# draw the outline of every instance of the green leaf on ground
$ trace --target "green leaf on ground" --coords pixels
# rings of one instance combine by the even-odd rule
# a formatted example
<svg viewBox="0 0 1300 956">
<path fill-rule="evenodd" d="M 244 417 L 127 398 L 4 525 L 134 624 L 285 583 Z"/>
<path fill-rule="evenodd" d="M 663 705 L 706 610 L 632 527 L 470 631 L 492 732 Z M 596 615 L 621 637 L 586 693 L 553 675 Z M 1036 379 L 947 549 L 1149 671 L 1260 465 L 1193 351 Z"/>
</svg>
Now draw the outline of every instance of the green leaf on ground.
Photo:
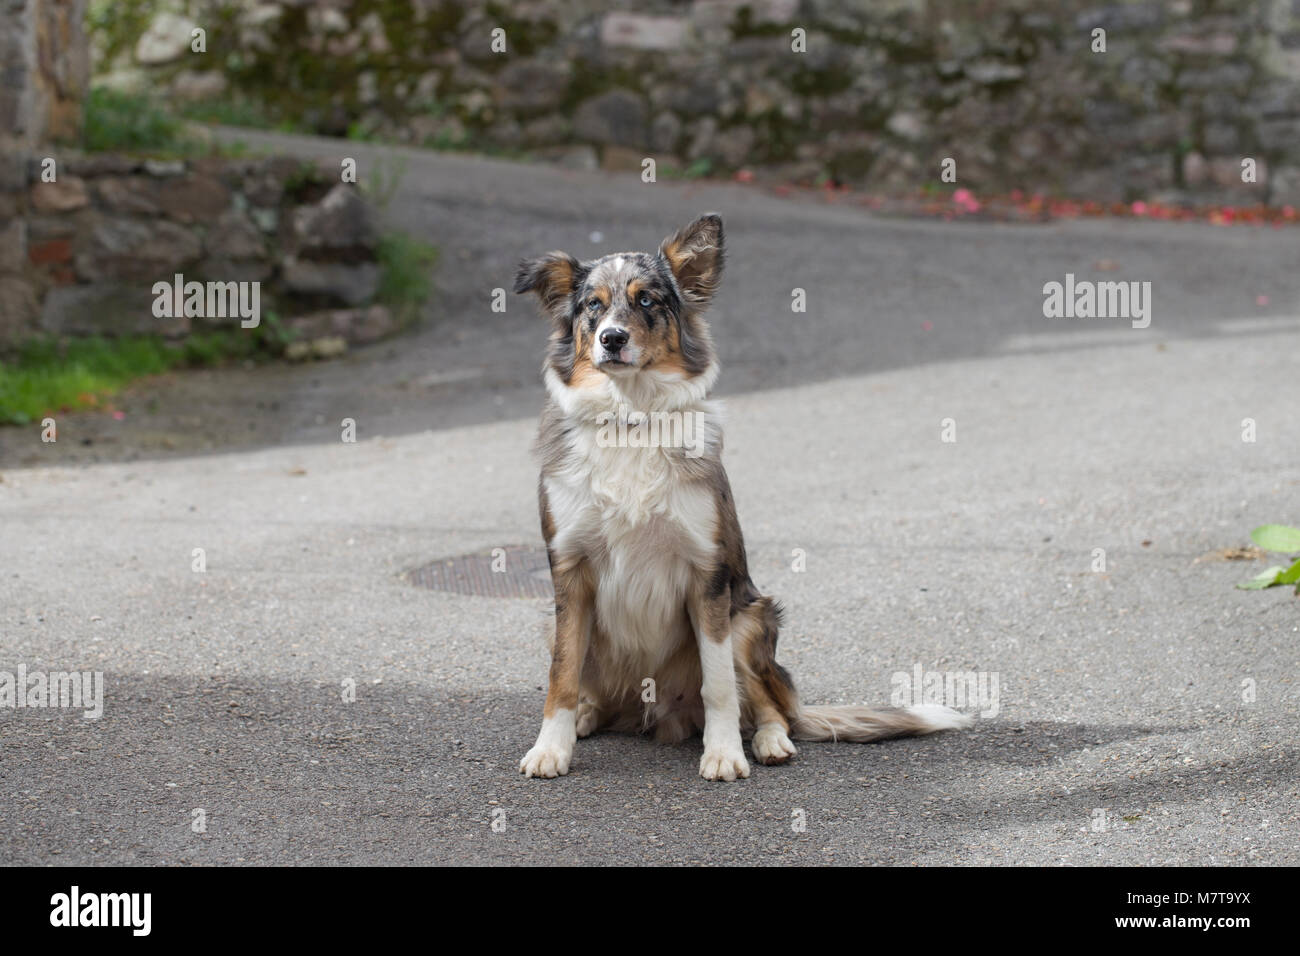
<svg viewBox="0 0 1300 956">
<path fill-rule="evenodd" d="M 1279 583 L 1279 579 L 1285 569 L 1279 565 L 1269 568 L 1255 577 L 1244 582 L 1238 583 L 1235 587 L 1245 590 L 1260 590 Z"/>
<path fill-rule="evenodd" d="M 1293 565 L 1282 573 L 1277 579 L 1277 583 L 1281 585 L 1300 583 L 1300 560 L 1297 560 Z"/>
<path fill-rule="evenodd" d="M 1260 547 L 1268 551 L 1288 554 L 1300 552 L 1300 529 L 1278 524 L 1270 524 L 1255 528 L 1251 533 L 1252 540 Z"/>
</svg>

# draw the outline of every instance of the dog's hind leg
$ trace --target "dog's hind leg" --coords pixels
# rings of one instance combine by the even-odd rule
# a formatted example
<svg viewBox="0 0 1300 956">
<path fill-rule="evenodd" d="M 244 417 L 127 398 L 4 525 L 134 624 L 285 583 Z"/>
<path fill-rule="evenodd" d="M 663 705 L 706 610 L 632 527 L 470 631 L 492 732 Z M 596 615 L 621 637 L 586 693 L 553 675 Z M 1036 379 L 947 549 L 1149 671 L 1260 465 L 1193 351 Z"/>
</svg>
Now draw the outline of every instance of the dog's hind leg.
<svg viewBox="0 0 1300 956">
<path fill-rule="evenodd" d="M 784 763 L 797 752 L 790 738 L 790 717 L 798 711 L 798 698 L 790 675 L 775 659 L 780 617 L 780 608 L 769 597 L 761 597 L 733 614 L 732 627 L 738 682 L 743 696 L 742 711 L 745 725 L 754 727 L 750 750 L 759 762 L 770 765 Z"/>
<path fill-rule="evenodd" d="M 579 701 L 576 720 L 576 736 L 580 739 L 589 736 L 601 727 L 604 716 L 600 707 L 596 702 L 588 698 L 584 698 Z"/>
</svg>

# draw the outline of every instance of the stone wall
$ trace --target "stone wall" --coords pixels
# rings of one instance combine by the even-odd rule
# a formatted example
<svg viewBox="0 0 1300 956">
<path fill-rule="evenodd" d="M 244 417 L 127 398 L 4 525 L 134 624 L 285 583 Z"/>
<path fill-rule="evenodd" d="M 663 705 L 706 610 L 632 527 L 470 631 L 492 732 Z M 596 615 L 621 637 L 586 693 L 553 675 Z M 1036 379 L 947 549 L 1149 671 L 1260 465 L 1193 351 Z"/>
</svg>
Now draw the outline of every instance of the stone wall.
<svg viewBox="0 0 1300 956">
<path fill-rule="evenodd" d="M 395 319 L 385 307 L 372 305 L 381 276 L 376 254 L 378 235 L 371 208 L 352 185 L 339 182 L 339 175 L 290 159 L 233 160 L 229 159 L 157 160 L 110 154 L 79 155 L 59 148 L 24 162 L 15 188 L 0 190 L 0 350 L 34 333 L 73 335 L 155 333 L 178 339 L 193 331 L 239 327 L 240 315 L 187 308 L 183 297 L 160 310 L 156 282 L 174 283 L 177 273 L 188 283 L 257 283 L 258 321 L 274 310 L 305 347 L 327 355 L 345 344 L 372 341 L 395 330 Z"/>
<path fill-rule="evenodd" d="M 84 31 L 86 0 L 0 0 L 0 155 L 13 155 L 52 138 L 75 138 L 80 125 L 81 101 L 89 76 L 89 57 Z"/>
<path fill-rule="evenodd" d="M 179 0 L 145 32 L 121 17 L 100 31 L 100 70 L 116 84 L 165 89 L 174 101 L 208 98 L 251 103 L 268 120 L 335 135 L 363 135 L 442 147 L 498 150 L 579 166 L 634 169 L 653 156 L 661 172 L 725 173 L 744 167 L 762 176 L 805 182 L 828 180 L 899 193 L 941 183 L 941 161 L 955 159 L 958 185 L 980 191 L 1032 190 L 1102 200 L 1300 202 L 1300 0 L 638 0 L 629 3 L 588 0 L 413 0 L 404 4 L 380 0 Z M 206 30 L 206 52 L 194 53 L 188 41 L 194 26 Z M 1255 160 L 1257 181 L 1242 183 L 1242 159 Z M 111 0 L 119 12 L 141 0 Z"/>
</svg>

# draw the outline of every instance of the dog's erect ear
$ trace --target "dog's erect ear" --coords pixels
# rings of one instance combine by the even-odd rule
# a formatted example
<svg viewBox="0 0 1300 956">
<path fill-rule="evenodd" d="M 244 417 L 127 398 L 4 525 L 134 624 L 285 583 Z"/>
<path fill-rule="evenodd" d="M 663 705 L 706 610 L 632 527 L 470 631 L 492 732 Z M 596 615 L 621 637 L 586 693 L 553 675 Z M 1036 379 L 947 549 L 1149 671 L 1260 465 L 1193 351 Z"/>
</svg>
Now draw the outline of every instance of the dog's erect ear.
<svg viewBox="0 0 1300 956">
<path fill-rule="evenodd" d="M 722 218 L 715 213 L 708 213 L 696 220 L 662 243 L 658 254 L 667 262 L 687 302 L 698 308 L 706 306 L 712 298 L 720 281 L 725 259 L 724 236 Z"/>
<path fill-rule="evenodd" d="M 514 293 L 536 292 L 543 308 L 553 320 L 566 326 L 569 300 L 584 275 L 583 268 L 577 259 L 563 252 L 552 252 L 543 256 L 521 262 L 515 277 Z"/>
</svg>

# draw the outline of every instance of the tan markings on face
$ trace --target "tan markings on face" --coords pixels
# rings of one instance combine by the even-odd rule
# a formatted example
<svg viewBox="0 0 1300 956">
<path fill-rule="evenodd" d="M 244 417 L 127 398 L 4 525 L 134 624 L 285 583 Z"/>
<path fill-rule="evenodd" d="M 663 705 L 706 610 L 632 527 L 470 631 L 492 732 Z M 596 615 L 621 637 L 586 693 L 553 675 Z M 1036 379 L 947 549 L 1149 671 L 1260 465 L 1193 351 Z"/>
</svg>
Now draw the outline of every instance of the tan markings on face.
<svg viewBox="0 0 1300 956">
<path fill-rule="evenodd" d="M 675 325 L 662 311 L 653 312 L 653 321 L 647 318 L 646 311 L 639 304 L 639 296 L 655 287 L 653 279 L 647 276 L 635 258 L 616 257 L 602 264 L 592 276 L 592 294 L 600 298 L 603 304 L 597 326 L 597 335 L 602 328 L 617 327 L 626 329 L 629 335 L 629 344 L 636 351 L 638 367 L 666 368 L 670 371 L 681 368 L 680 346 Z M 591 348 L 595 351 L 600 346 L 593 341 Z"/>
<path fill-rule="evenodd" d="M 568 383 L 569 387 L 577 389 L 593 388 L 600 385 L 604 377 L 604 373 L 597 369 L 592 362 L 592 335 L 584 323 L 580 323 L 575 335 L 575 355 L 572 373 Z"/>
<path fill-rule="evenodd" d="M 584 302 L 583 309 L 594 298 L 601 302 L 602 306 L 595 318 L 595 328 L 590 328 L 590 311 L 584 311 L 584 315 L 579 323 L 581 337 L 585 342 L 587 349 L 587 357 L 589 362 L 594 349 L 599 348 L 597 338 L 603 322 L 610 312 L 610 305 L 613 300 L 611 292 L 607 285 L 602 283 L 593 285 L 591 293 Z"/>
<path fill-rule="evenodd" d="M 652 367 L 661 372 L 677 372 L 687 375 L 682 359 L 677 324 L 659 313 L 656 317 L 654 327 L 643 331 L 643 338 L 647 361 L 643 367 Z"/>
</svg>

